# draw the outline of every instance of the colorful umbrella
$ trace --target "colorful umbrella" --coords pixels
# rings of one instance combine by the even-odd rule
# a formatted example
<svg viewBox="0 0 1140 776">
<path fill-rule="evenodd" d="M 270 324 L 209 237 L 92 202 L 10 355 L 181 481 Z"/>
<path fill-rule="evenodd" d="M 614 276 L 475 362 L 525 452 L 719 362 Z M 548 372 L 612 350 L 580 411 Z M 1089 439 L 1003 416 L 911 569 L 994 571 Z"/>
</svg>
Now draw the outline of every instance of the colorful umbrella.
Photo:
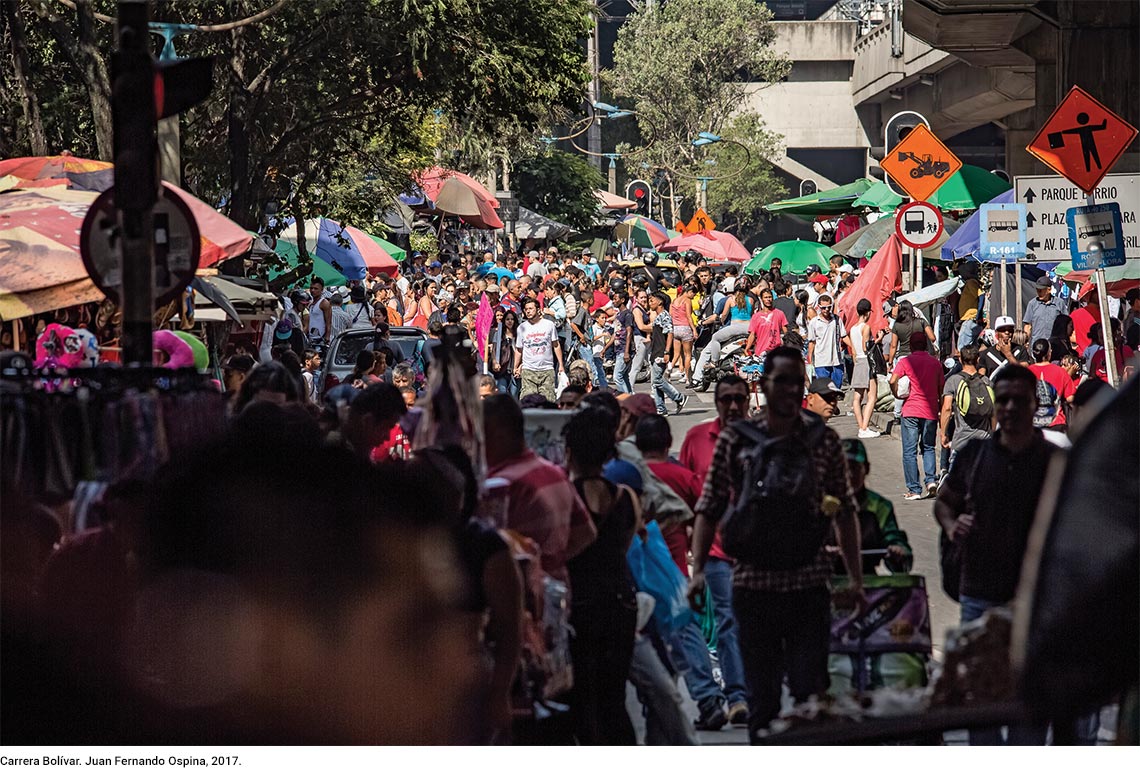
<svg viewBox="0 0 1140 776">
<path fill-rule="evenodd" d="M 868 299 L 871 303 L 870 332 L 877 334 L 889 323 L 882 311 L 882 304 L 892 293 L 901 290 L 902 254 L 902 246 L 898 237 L 892 234 L 857 277 L 851 287 L 841 295 L 836 306 L 836 313 L 843 321 L 845 326 L 851 328 L 858 320 L 857 306 L 859 299 Z"/>
<path fill-rule="evenodd" d="M 615 227 L 615 234 L 619 240 L 630 240 L 636 247 L 652 249 L 664 244 L 669 240 L 668 230 L 663 225 L 642 215 L 632 214 L 624 217 Z"/>
<path fill-rule="evenodd" d="M 772 258 L 781 258 L 781 268 L 783 273 L 801 274 L 811 265 L 827 266 L 831 257 L 838 254 L 830 247 L 814 241 L 793 240 L 776 243 L 768 246 L 754 256 L 745 268 L 745 274 L 754 274 L 770 269 Z"/>
<path fill-rule="evenodd" d="M 382 248 L 386 251 L 391 258 L 397 262 L 402 262 L 407 256 L 406 250 L 376 235 L 368 234 L 368 237 L 378 244 Z"/>
<path fill-rule="evenodd" d="M 448 215 L 460 216 L 468 223 L 479 228 L 492 229 L 504 228 L 504 224 L 496 212 L 498 201 L 483 185 L 466 174 L 436 166 L 420 172 L 414 178 L 419 191 L 400 196 L 400 200 L 410 206 L 428 207 Z"/>
<path fill-rule="evenodd" d="M 839 254 L 859 259 L 872 256 L 887 240 L 895 231 L 895 218 L 891 216 L 883 216 L 874 222 L 856 231 L 834 245 L 833 249 Z M 927 250 L 932 251 L 941 247 L 959 230 L 961 223 L 955 220 L 947 217 L 943 219 L 944 229 L 942 236 Z"/>
<path fill-rule="evenodd" d="M 804 196 L 765 205 L 763 209 L 770 213 L 792 215 L 813 218 L 817 216 L 840 215 L 851 210 L 856 199 L 870 189 L 874 182 L 867 178 L 861 178 L 846 185 Z"/>
<path fill-rule="evenodd" d="M 716 230 L 707 231 L 686 235 L 673 239 L 661 246 L 660 250 L 667 252 L 671 251 L 682 252 L 694 250 L 706 258 L 711 259 L 746 261 L 751 257 L 751 253 L 734 235 Z"/>
<path fill-rule="evenodd" d="M 113 165 L 109 162 L 79 158 L 65 152 L 55 156 L 13 158 L 0 161 L 0 178 L 10 176 L 31 181 L 52 180 L 68 182 L 69 187 L 81 190 L 102 192 L 113 184 Z"/>
<path fill-rule="evenodd" d="M 943 210 L 976 210 L 981 204 L 989 202 L 1002 193 L 1012 189 L 1012 185 L 1006 180 L 982 168 L 972 165 L 965 165 L 952 176 L 929 198 L 929 202 Z"/>
<path fill-rule="evenodd" d="M 364 279 L 369 272 L 385 272 L 393 276 L 398 274 L 399 266 L 395 259 L 374 239 L 355 227 L 345 227 L 329 218 L 307 219 L 305 225 L 306 244 L 310 254 L 325 261 L 350 281 Z M 296 223 L 287 226 L 278 237 L 279 247 L 281 242 L 296 244 L 297 238 Z"/>
</svg>

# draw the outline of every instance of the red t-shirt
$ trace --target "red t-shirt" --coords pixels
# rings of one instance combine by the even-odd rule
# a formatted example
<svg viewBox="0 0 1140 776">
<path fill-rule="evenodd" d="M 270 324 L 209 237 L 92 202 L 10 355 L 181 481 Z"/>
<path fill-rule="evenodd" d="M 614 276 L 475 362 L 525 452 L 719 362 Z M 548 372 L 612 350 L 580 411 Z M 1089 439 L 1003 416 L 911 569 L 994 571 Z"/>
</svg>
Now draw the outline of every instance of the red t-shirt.
<svg viewBox="0 0 1140 776">
<path fill-rule="evenodd" d="M 781 310 L 774 308 L 770 310 L 759 310 L 751 317 L 749 325 L 749 333 L 755 335 L 756 340 L 754 344 L 753 354 L 762 354 L 782 345 L 782 333 L 787 324 L 787 318 Z"/>
<path fill-rule="evenodd" d="M 690 508 L 694 508 L 699 497 L 703 483 L 693 471 L 672 461 L 652 462 L 646 461 L 648 468 L 680 497 Z M 687 556 L 689 547 L 687 532 L 685 525 L 675 525 L 667 529 L 663 534 L 673 560 L 685 576 L 689 576 Z"/>
<path fill-rule="evenodd" d="M 1084 357 L 1084 352 L 1091 343 L 1088 333 L 1092 325 L 1100 321 L 1100 314 L 1099 307 L 1091 306 L 1076 309 L 1070 315 L 1074 325 L 1074 336 L 1076 340 L 1078 355 Z"/>
<path fill-rule="evenodd" d="M 1050 363 L 1036 363 L 1027 366 L 1039 379 L 1043 379 L 1056 390 L 1058 395 L 1063 402 L 1071 402 L 1075 392 L 1075 387 L 1068 373 L 1058 365 Z M 1057 414 L 1050 426 L 1062 425 L 1066 423 L 1063 407 L 1059 407 Z"/>
<path fill-rule="evenodd" d="M 697 425 L 690 429 L 683 442 L 679 457 L 681 465 L 692 471 L 701 483 L 702 489 L 715 449 L 716 443 L 722 429 L 721 420 L 717 418 Z M 734 559 L 725 553 L 721 545 L 721 537 L 718 529 L 709 556 L 731 563 Z"/>
<path fill-rule="evenodd" d="M 1102 348 L 1093 355 L 1090 365 L 1093 374 L 1100 379 L 1107 382 L 1108 378 L 1106 365 L 1105 350 Z M 1133 350 L 1129 346 L 1125 345 L 1121 347 L 1114 349 L 1117 376 L 1119 377 L 1123 371 L 1125 362 L 1133 356 Z"/>
<path fill-rule="evenodd" d="M 595 290 L 593 293 L 593 301 L 589 308 L 589 312 L 592 314 L 598 310 L 606 307 L 611 304 L 611 300 L 605 293 L 600 290 Z"/>
<path fill-rule="evenodd" d="M 943 368 L 941 363 L 927 352 L 922 351 L 908 355 L 901 359 L 894 368 L 893 375 L 909 377 L 910 383 L 909 395 L 904 401 L 902 409 L 902 417 L 911 417 L 932 420 L 938 419 L 940 399 L 944 381 Z"/>
</svg>

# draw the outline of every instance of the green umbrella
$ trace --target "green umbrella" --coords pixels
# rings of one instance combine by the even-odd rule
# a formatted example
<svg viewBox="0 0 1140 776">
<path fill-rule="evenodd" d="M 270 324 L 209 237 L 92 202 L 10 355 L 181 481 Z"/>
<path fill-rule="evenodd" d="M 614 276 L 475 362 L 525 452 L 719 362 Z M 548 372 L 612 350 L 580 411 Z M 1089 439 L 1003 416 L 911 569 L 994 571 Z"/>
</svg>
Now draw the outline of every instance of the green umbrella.
<svg viewBox="0 0 1140 776">
<path fill-rule="evenodd" d="M 894 212 L 902 202 L 902 197 L 896 193 L 883 181 L 877 181 L 853 202 L 853 207 L 868 207 L 885 213 Z"/>
<path fill-rule="evenodd" d="M 269 269 L 269 280 L 273 280 L 297 267 L 301 262 L 297 245 L 291 242 L 279 240 L 274 251 L 286 263 L 287 268 L 283 270 Z M 313 265 L 311 274 L 323 280 L 327 286 L 348 284 L 345 276 L 326 261 L 310 253 L 309 258 Z"/>
<path fill-rule="evenodd" d="M 943 210 L 973 210 L 1013 187 L 1008 181 L 982 168 L 972 165 L 964 165 L 961 169 L 948 179 L 927 201 Z"/>
<path fill-rule="evenodd" d="M 846 185 L 804 196 L 765 205 L 763 209 L 770 213 L 810 217 L 844 214 L 852 209 L 853 203 L 873 185 L 874 181 L 867 178 L 861 178 Z"/>
<path fill-rule="evenodd" d="M 829 247 L 815 241 L 793 240 L 771 244 L 753 256 L 745 268 L 745 274 L 754 274 L 770 269 L 773 257 L 781 259 L 781 268 L 784 273 L 800 274 L 806 271 L 808 266 L 814 264 L 826 267 L 830 258 L 837 253 Z"/>
<path fill-rule="evenodd" d="M 406 250 L 380 237 L 366 233 L 369 238 L 380 246 L 394 259 L 398 262 L 403 261 L 407 255 Z"/>
</svg>

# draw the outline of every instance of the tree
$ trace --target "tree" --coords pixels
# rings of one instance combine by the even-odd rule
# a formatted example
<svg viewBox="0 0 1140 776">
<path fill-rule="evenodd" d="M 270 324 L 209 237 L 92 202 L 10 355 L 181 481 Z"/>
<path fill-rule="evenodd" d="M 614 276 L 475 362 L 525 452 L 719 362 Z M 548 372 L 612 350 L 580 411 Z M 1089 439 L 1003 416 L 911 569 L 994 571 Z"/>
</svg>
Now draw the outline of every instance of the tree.
<svg viewBox="0 0 1140 776">
<path fill-rule="evenodd" d="M 597 169 L 581 156 L 555 150 L 545 154 L 520 161 L 515 164 L 512 182 L 521 205 L 580 230 L 586 230 L 594 226 L 598 216 L 599 204 L 594 191 L 604 186 L 604 181 Z"/>
<path fill-rule="evenodd" d="M 602 74 L 607 86 L 618 99 L 631 100 L 637 112 L 641 143 L 621 148 L 627 167 L 631 163 L 664 171 L 678 192 L 695 191 L 698 176 L 733 176 L 709 185 L 709 206 L 713 211 L 727 213 L 742 238 L 759 225 L 758 208 L 736 204 L 740 191 L 747 191 L 746 201 L 782 194 L 767 159 L 776 155 L 780 137 L 765 130 L 757 113 L 742 109 L 750 84 L 779 81 L 790 71 L 790 61 L 771 50 L 776 35 L 770 9 L 754 0 L 672 0 L 666 3 L 642 3 L 619 30 L 613 69 Z M 744 174 L 736 175 L 747 159 L 741 147 L 728 142 L 694 146 L 693 142 L 702 131 L 744 144 L 751 159 Z"/>
</svg>

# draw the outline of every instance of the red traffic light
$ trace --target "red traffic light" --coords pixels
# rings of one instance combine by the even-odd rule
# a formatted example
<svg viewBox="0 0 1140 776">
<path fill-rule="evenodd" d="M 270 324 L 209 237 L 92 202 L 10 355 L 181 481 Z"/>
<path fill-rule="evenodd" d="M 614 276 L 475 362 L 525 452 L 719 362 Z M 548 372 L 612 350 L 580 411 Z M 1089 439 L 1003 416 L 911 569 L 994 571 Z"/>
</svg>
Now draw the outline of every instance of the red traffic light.
<svg viewBox="0 0 1140 776">
<path fill-rule="evenodd" d="M 640 198 L 646 196 L 646 192 L 643 188 L 639 187 L 634 189 L 634 193 L 635 197 Z"/>
</svg>

